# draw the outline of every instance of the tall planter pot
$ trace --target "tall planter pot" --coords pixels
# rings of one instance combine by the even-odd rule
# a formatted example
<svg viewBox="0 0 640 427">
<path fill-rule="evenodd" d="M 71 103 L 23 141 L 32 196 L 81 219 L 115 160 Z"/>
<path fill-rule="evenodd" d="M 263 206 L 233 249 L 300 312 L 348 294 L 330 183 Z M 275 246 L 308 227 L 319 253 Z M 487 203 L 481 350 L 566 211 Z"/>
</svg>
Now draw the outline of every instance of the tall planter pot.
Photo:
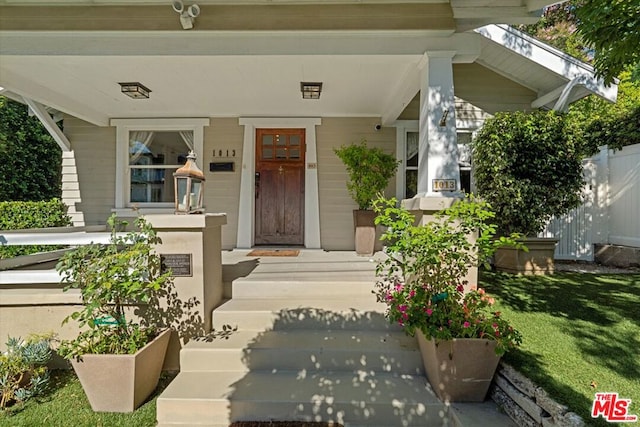
<svg viewBox="0 0 640 427">
<path fill-rule="evenodd" d="M 375 221 L 376 213 L 370 210 L 354 210 L 353 214 L 355 230 L 355 249 L 357 254 L 363 256 L 369 256 L 374 254 L 377 238 Z"/>
<path fill-rule="evenodd" d="M 484 401 L 500 359 L 495 352 L 496 342 L 491 340 L 472 338 L 454 339 L 450 341 L 436 341 L 432 339 L 427 339 L 421 331 L 416 332 L 417 337 L 427 377 L 435 393 L 441 400 L 449 402 L 480 402 Z"/>
<path fill-rule="evenodd" d="M 156 388 L 162 368 L 171 333 L 171 329 L 167 329 L 159 334 L 156 338 L 134 354 L 128 355 L 102 354 L 85 354 L 80 361 L 73 359 L 71 363 L 81 383 L 93 410 L 97 412 L 132 412 L 143 403 Z"/>
<path fill-rule="evenodd" d="M 511 247 L 502 247 L 497 250 L 494 255 L 494 264 L 497 270 L 516 274 L 533 275 L 540 275 L 553 274 L 555 269 L 554 260 L 554 255 L 555 249 L 558 239 L 552 238 L 525 238 L 517 240 L 528 248 L 528 252 Z"/>
</svg>

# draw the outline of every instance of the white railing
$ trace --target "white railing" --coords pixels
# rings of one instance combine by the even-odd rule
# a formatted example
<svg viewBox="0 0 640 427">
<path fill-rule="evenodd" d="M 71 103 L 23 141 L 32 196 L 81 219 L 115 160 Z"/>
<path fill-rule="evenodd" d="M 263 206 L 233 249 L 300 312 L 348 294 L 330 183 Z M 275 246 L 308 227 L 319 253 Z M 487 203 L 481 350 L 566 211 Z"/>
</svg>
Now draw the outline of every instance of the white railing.
<svg viewBox="0 0 640 427">
<path fill-rule="evenodd" d="M 55 261 L 65 252 L 76 246 L 94 243 L 109 243 L 112 234 L 106 231 L 106 226 L 95 226 L 93 227 L 59 227 L 19 230 L 0 230 L 0 245 L 4 246 L 27 245 L 63 245 L 70 246 L 70 249 L 62 249 L 48 252 L 22 256 L 0 260 L 0 285 L 59 284 L 61 280 L 59 273 L 52 268 L 46 269 L 29 269 L 25 267 Z"/>
</svg>

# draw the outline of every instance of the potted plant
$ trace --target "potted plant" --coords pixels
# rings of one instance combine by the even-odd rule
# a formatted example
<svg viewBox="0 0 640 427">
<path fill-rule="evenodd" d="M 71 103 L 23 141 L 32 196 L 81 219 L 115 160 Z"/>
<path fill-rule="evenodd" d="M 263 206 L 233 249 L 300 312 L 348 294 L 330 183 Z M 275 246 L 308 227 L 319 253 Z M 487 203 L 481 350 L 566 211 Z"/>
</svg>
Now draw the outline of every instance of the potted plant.
<svg viewBox="0 0 640 427">
<path fill-rule="evenodd" d="M 349 176 L 347 183 L 347 190 L 358 206 L 358 210 L 353 210 L 355 231 L 355 245 L 356 253 L 360 255 L 372 255 L 375 249 L 376 235 L 376 230 L 374 222 L 375 214 L 371 209 L 373 202 L 379 194 L 385 190 L 391 178 L 395 175 L 399 162 L 393 155 L 386 153 L 379 148 L 367 146 L 366 140 L 360 142 L 344 146 L 333 150 L 345 165 Z"/>
<path fill-rule="evenodd" d="M 584 185 L 582 173 L 582 157 L 580 147 L 564 115 L 551 111 L 538 111 L 530 113 L 519 112 L 511 113 L 499 113 L 485 123 L 472 145 L 472 154 L 477 194 L 490 203 L 496 213 L 495 221 L 498 226 L 498 234 L 507 235 L 514 231 L 525 237 L 524 244 L 529 249 L 528 253 L 512 248 L 499 249 L 495 256 L 495 265 L 500 270 L 519 273 L 550 274 L 554 271 L 553 256 L 557 239 L 541 239 L 537 237 L 552 217 L 562 215 L 581 204 L 581 192 Z"/>
<path fill-rule="evenodd" d="M 422 226 L 414 226 L 414 216 L 406 209 L 396 207 L 396 200 L 378 199 L 373 207 L 378 214 L 376 222 L 388 228 L 381 238 L 387 242 L 386 251 L 388 256 L 379 262 L 376 270 L 378 278 L 375 291 L 378 301 L 387 304 L 386 317 L 401 326 L 409 336 L 417 335 L 427 376 L 436 394 L 444 401 L 482 401 L 485 397 L 501 355 L 521 342 L 521 336 L 498 312 L 489 310 L 494 301 L 481 289 L 466 282 L 465 277 L 470 267 L 485 263 L 497 247 L 505 245 L 516 245 L 515 236 L 494 238 L 496 227 L 492 222 L 495 216 L 487 203 L 470 198 L 455 203 L 449 208 L 435 214 L 435 220 Z"/>
<path fill-rule="evenodd" d="M 169 272 L 162 274 L 160 257 L 151 250 L 159 240 L 150 224 L 139 216 L 135 223 L 138 230 L 122 235 L 116 231 L 126 223 L 118 221 L 113 214 L 108 221 L 112 231 L 110 244 L 91 244 L 79 247 L 63 256 L 56 267 L 61 274 L 64 290 L 79 289 L 82 297 L 83 307 L 66 318 L 63 323 L 75 319 L 83 330 L 75 339 L 62 342 L 58 350 L 60 355 L 70 360 L 94 411 L 113 412 L 131 412 L 144 402 L 156 387 L 163 364 L 170 335 L 170 329 L 159 330 L 162 325 L 143 320 L 136 322 L 133 318 L 134 307 L 143 304 L 158 304 L 160 300 L 158 296 L 164 292 L 172 280 Z"/>
</svg>

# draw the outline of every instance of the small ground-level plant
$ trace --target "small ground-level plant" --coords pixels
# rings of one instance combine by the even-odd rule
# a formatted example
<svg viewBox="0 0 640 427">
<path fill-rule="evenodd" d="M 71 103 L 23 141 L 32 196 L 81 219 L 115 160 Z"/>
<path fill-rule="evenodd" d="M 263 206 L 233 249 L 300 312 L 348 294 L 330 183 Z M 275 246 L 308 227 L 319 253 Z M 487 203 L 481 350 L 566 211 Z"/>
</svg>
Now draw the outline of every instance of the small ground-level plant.
<svg viewBox="0 0 640 427">
<path fill-rule="evenodd" d="M 51 349 L 50 344 L 52 336 L 48 335 L 43 336 L 33 335 L 25 339 L 13 337 L 9 337 L 6 346 L 7 350 L 0 355 L 0 410 L 4 410 L 17 404 L 21 404 L 32 398 L 42 394 L 46 390 L 49 380 L 49 372 L 46 365 L 51 360 Z"/>
</svg>

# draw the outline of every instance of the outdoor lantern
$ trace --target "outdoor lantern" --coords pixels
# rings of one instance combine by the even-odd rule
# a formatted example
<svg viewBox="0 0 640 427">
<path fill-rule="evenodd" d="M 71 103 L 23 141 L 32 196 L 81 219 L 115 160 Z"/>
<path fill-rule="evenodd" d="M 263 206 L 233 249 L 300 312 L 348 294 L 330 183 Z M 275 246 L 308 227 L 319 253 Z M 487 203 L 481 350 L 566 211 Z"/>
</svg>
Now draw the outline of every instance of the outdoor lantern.
<svg viewBox="0 0 640 427">
<path fill-rule="evenodd" d="M 194 152 L 190 151 L 187 157 L 187 160 L 184 166 L 180 168 L 173 174 L 174 178 L 175 196 L 175 214 L 185 214 L 204 213 L 203 200 L 203 191 L 205 178 L 203 173 L 198 167 L 195 162 L 196 156 Z"/>
<path fill-rule="evenodd" d="M 319 99 L 322 89 L 323 82 L 301 82 L 300 87 L 302 94 L 302 99 Z"/>
<path fill-rule="evenodd" d="M 119 83 L 121 87 L 121 92 L 130 97 L 134 99 L 148 99 L 151 91 L 150 89 L 138 82 L 126 82 L 122 83 Z"/>
</svg>

